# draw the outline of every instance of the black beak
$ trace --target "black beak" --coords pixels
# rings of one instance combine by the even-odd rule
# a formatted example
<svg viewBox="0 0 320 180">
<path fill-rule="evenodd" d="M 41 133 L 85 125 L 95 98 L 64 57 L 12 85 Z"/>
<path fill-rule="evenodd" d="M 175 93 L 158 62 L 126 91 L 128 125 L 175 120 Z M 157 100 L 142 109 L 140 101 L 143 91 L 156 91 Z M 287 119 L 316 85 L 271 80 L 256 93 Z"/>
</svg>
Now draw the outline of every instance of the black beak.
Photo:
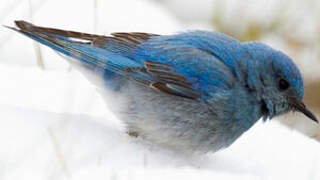
<svg viewBox="0 0 320 180">
<path fill-rule="evenodd" d="M 312 120 L 316 122 L 316 123 L 320 123 L 319 122 L 313 113 L 309 110 L 307 108 L 304 104 L 304 103 L 299 101 L 293 100 L 291 100 L 291 104 L 295 109 L 295 110 L 300 112 L 302 113 L 308 117 Z"/>
</svg>

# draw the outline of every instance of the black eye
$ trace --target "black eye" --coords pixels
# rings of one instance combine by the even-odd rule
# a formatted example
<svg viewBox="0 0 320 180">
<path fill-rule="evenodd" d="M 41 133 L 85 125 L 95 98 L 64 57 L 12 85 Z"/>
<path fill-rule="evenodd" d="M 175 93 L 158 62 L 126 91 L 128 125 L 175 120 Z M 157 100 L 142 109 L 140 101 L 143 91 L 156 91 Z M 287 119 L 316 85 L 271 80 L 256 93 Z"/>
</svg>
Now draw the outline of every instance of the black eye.
<svg viewBox="0 0 320 180">
<path fill-rule="evenodd" d="M 279 79 L 278 85 L 279 83 L 279 89 L 282 90 L 287 90 L 290 86 L 289 82 L 284 79 Z"/>
</svg>

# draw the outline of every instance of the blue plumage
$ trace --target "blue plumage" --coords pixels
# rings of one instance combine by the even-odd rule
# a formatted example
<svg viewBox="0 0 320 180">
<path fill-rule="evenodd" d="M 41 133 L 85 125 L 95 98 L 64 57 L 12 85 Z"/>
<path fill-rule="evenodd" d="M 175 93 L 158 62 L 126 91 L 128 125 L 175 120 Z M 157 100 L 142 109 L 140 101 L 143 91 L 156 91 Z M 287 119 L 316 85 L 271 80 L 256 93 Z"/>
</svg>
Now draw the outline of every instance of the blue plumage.
<svg viewBox="0 0 320 180">
<path fill-rule="evenodd" d="M 262 117 L 266 119 L 291 111 L 300 111 L 316 122 L 315 116 L 302 104 L 303 92 L 303 79 L 298 69 L 288 56 L 264 44 L 256 42 L 241 43 L 235 39 L 220 33 L 203 31 L 193 31 L 172 35 L 160 35 L 145 33 L 114 33 L 110 36 L 95 35 L 55 29 L 39 27 L 23 21 L 15 21 L 19 29 L 11 28 L 65 55 L 78 60 L 89 70 L 103 79 L 104 84 L 101 88 L 105 90 L 107 103 L 111 104 L 111 108 L 118 117 L 124 121 L 127 126 L 129 134 L 138 135 L 157 144 L 165 145 L 174 148 L 201 152 L 216 151 L 231 144 L 244 132 Z"/>
</svg>

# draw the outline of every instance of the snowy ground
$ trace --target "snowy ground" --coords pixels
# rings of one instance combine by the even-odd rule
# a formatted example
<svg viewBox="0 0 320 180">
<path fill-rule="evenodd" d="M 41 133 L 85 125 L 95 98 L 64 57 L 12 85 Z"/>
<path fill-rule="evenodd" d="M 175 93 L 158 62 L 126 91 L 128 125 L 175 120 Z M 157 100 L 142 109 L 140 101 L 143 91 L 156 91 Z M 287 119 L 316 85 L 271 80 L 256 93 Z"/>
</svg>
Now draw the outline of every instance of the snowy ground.
<svg viewBox="0 0 320 180">
<path fill-rule="evenodd" d="M 283 126 L 276 121 L 265 123 L 260 122 L 245 134 L 229 148 L 214 154 L 198 155 L 190 156 L 153 146 L 137 138 L 128 137 L 125 133 L 122 125 L 107 109 L 93 85 L 74 69 L 70 70 L 69 65 L 55 53 L 47 48 L 40 47 L 45 67 L 44 71 L 36 65 L 36 60 L 33 41 L 0 27 L 0 40 L 5 40 L 5 44 L 0 44 L 0 90 L 2 94 L 0 98 L 0 179 L 109 179 L 113 180 L 136 179 L 220 179 L 302 179 L 315 180 L 320 179 L 320 144 L 313 140 Z M 126 0 L 115 1 L 98 1 L 97 15 L 94 11 L 94 5 L 84 1 L 42 1 L 32 0 L 33 9 L 39 8 L 33 16 L 34 23 L 43 25 L 89 32 L 106 33 L 114 31 L 145 31 L 157 33 L 168 33 L 181 30 L 183 26 L 168 12 L 162 7 L 151 2 Z M 11 25 L 13 19 L 29 19 L 28 1 L 0 1 L 0 17 L 1 23 Z M 100 17 L 93 21 L 95 16 Z M 73 11 L 70 15 L 71 6 Z M 76 2 L 77 6 L 73 7 Z"/>
<path fill-rule="evenodd" d="M 129 137 L 124 132 L 121 123 L 109 114 L 95 89 L 82 75 L 75 71 L 69 72 L 49 72 L 34 68 L 9 67 L 1 65 L 0 70 L 1 74 L 0 79 L 3 85 L 1 92 L 5 95 L 0 97 L 1 120 L 0 133 L 1 146 L 0 151 L 0 178 L 5 179 L 106 179 L 211 179 L 281 179 L 320 179 L 320 173 L 320 146 L 317 142 L 284 127 L 275 121 L 267 123 L 260 123 L 256 125 L 229 148 L 215 154 L 187 156 L 151 145 L 139 139 Z"/>
</svg>

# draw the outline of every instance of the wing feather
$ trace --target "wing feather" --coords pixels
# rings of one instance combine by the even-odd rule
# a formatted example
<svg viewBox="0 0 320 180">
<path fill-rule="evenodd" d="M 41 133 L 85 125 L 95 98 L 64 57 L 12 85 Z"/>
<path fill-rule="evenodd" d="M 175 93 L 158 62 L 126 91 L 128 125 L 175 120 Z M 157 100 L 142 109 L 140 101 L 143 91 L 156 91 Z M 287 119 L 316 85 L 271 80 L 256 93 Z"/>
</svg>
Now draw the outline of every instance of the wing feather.
<svg viewBox="0 0 320 180">
<path fill-rule="evenodd" d="M 220 90 L 227 90 L 233 87 L 235 81 L 235 77 L 232 71 L 215 53 L 202 48 L 204 46 L 196 46 L 202 41 L 202 45 L 207 43 L 207 40 L 199 38 L 189 33 L 187 38 L 182 35 L 161 36 L 156 34 L 135 32 L 131 33 L 112 33 L 111 36 L 97 35 L 36 26 L 24 21 L 16 21 L 15 23 L 19 29 L 10 28 L 27 36 L 64 54 L 75 58 L 93 67 L 112 72 L 168 94 L 193 99 L 200 99 L 204 100 Z M 199 42 L 195 43 L 190 43 L 190 39 Z"/>
</svg>

